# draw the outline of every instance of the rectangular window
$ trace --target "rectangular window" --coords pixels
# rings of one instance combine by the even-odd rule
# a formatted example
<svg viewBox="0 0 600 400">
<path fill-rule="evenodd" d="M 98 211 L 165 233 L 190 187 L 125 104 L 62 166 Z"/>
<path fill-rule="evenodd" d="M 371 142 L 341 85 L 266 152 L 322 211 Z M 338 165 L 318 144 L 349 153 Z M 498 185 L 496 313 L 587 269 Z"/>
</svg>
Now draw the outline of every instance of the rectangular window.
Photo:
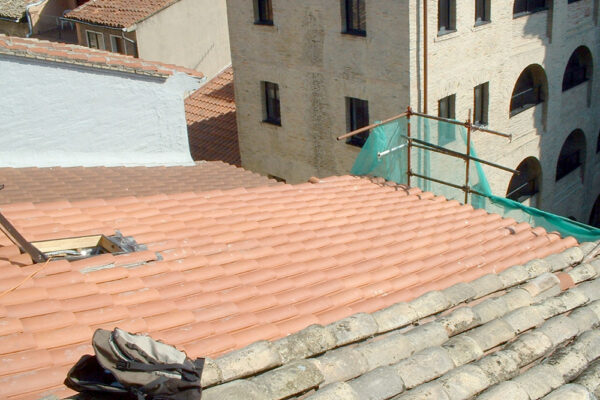
<svg viewBox="0 0 600 400">
<path fill-rule="evenodd" d="M 454 94 L 439 100 L 438 105 L 438 116 L 444 118 L 455 119 L 455 101 L 456 97 Z M 438 129 L 438 145 L 443 146 L 456 140 L 456 136 L 454 126 L 449 124 L 444 125 L 439 125 L 445 127 L 442 129 Z"/>
<path fill-rule="evenodd" d="M 474 124 L 481 125 L 488 125 L 488 113 L 489 91 L 489 82 L 479 85 L 474 88 L 474 113 L 473 120 Z"/>
<path fill-rule="evenodd" d="M 369 125 L 369 120 L 368 101 L 355 98 L 346 98 L 347 118 L 347 129 L 351 132 Z M 347 139 L 347 143 L 355 146 L 362 147 L 366 141 L 369 135 L 369 131 L 366 131 Z"/>
<path fill-rule="evenodd" d="M 110 37 L 111 41 L 111 51 L 116 53 L 125 54 L 126 54 L 125 45 L 123 38 L 118 36 L 111 35 Z"/>
<path fill-rule="evenodd" d="M 456 22 L 456 0 L 438 0 L 438 35 L 442 35 L 450 32 L 455 31 L 456 27 L 455 20 Z"/>
<path fill-rule="evenodd" d="M 271 0 L 254 0 L 255 20 L 255 24 L 269 25 L 273 25 L 273 17 L 272 4 Z"/>
<path fill-rule="evenodd" d="M 343 0 L 344 9 L 343 12 L 345 19 L 345 33 L 362 36 L 366 36 L 366 11 L 365 0 Z"/>
<path fill-rule="evenodd" d="M 513 15 L 519 16 L 520 15 L 529 13 L 533 13 L 547 9 L 546 0 L 515 0 L 513 8 Z"/>
<path fill-rule="evenodd" d="M 475 15 L 475 25 L 478 25 L 490 22 L 490 0 L 475 0 L 475 6 L 476 10 Z"/>
<path fill-rule="evenodd" d="M 279 85 L 275 83 L 267 82 L 263 82 L 264 87 L 265 111 L 265 115 L 264 122 L 271 123 L 277 125 L 281 125 L 280 105 L 279 90 Z"/>
<path fill-rule="evenodd" d="M 103 35 L 102 33 L 86 30 L 87 41 L 88 43 L 88 47 L 98 49 L 104 50 L 105 48 L 104 40 Z"/>
</svg>

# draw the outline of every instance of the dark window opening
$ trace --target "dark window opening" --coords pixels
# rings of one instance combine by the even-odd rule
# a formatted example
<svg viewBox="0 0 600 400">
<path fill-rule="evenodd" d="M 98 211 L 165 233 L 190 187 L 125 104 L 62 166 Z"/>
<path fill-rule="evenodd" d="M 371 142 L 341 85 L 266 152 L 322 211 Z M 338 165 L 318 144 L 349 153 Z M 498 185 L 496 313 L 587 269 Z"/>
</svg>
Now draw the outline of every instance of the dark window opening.
<svg viewBox="0 0 600 400">
<path fill-rule="evenodd" d="M 361 36 L 366 36 L 366 11 L 365 0 L 343 0 L 344 9 L 343 11 L 345 23 L 345 28 L 344 33 Z"/>
<path fill-rule="evenodd" d="M 595 202 L 593 207 L 591 213 L 589 220 L 589 225 L 599 228 L 600 228 L 600 197 L 599 195 Z"/>
<path fill-rule="evenodd" d="M 86 31 L 87 39 L 88 43 L 88 47 L 98 49 L 104 50 L 105 46 L 104 45 L 104 40 L 103 35 L 104 34 L 91 31 Z"/>
<path fill-rule="evenodd" d="M 453 94 L 442 99 L 438 101 L 438 116 L 444 118 L 455 119 L 455 109 L 456 95 Z M 456 129 L 441 129 L 441 125 L 438 129 L 438 146 L 444 146 L 456 140 Z M 447 125 L 448 128 L 451 125 Z"/>
<path fill-rule="evenodd" d="M 542 11 L 547 9 L 547 0 L 515 0 L 513 10 L 513 16 L 519 16 L 537 12 Z"/>
<path fill-rule="evenodd" d="M 581 0 L 568 0 L 568 4 L 574 3 L 579 1 Z"/>
<path fill-rule="evenodd" d="M 264 82 L 265 110 L 265 115 L 264 122 L 271 123 L 277 125 L 281 125 L 280 103 L 279 92 L 279 85 L 275 83 L 268 82 Z"/>
<path fill-rule="evenodd" d="M 347 116 L 347 129 L 351 132 L 369 125 L 369 120 L 368 101 L 355 98 L 346 98 Z M 369 135 L 369 130 L 350 137 L 349 136 L 346 143 L 356 146 L 362 147 L 366 141 Z"/>
<path fill-rule="evenodd" d="M 490 22 L 490 0 L 475 0 L 475 25 L 478 25 Z"/>
<path fill-rule="evenodd" d="M 575 50 L 571 56 L 567 64 L 563 78 L 562 86 L 562 90 L 565 91 L 581 84 L 587 81 L 591 78 L 591 55 L 589 51 L 586 47 L 582 46 Z"/>
<path fill-rule="evenodd" d="M 600 132 L 598 135 L 596 149 L 596 153 L 600 153 Z"/>
<path fill-rule="evenodd" d="M 519 77 L 515 86 L 511 97 L 510 112 L 510 116 L 513 116 L 544 101 L 544 92 L 541 84 L 534 75 L 534 71 L 532 67 L 528 67 Z"/>
<path fill-rule="evenodd" d="M 473 123 L 480 125 L 486 125 L 488 122 L 488 115 L 489 93 L 489 84 L 487 81 L 486 83 L 479 85 L 474 88 L 474 114 Z"/>
<path fill-rule="evenodd" d="M 581 130 L 574 130 L 569 136 L 563 145 L 559 157 L 556 170 L 556 181 L 561 179 L 573 171 L 582 166 L 585 159 L 585 136 Z"/>
<path fill-rule="evenodd" d="M 541 171 L 541 166 L 538 160 L 534 157 L 528 157 L 520 163 L 516 170 L 521 173 L 513 175 L 509 184 L 506 197 L 512 200 L 522 202 L 538 193 L 540 189 Z"/>
<path fill-rule="evenodd" d="M 272 4 L 271 0 L 255 0 L 255 24 L 269 25 L 273 25 L 273 19 Z"/>
<path fill-rule="evenodd" d="M 438 35 L 442 35 L 451 32 L 455 31 L 456 27 L 456 0 L 439 0 L 438 5 Z"/>
</svg>

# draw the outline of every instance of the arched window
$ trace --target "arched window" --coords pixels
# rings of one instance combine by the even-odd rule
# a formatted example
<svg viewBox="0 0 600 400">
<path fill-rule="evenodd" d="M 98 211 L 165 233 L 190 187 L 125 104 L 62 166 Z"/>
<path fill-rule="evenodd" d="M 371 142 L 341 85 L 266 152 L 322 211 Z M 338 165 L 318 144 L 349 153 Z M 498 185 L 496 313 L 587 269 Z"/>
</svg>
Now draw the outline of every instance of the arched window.
<svg viewBox="0 0 600 400">
<path fill-rule="evenodd" d="M 589 221 L 589 225 L 600 228 L 600 195 L 599 195 L 595 202 L 593 207 L 592 210 Z"/>
<path fill-rule="evenodd" d="M 513 116 L 519 113 L 544 101 L 547 85 L 546 75 L 542 67 L 534 64 L 527 67 L 520 75 L 516 83 L 512 93 L 510 107 L 510 115 Z"/>
<path fill-rule="evenodd" d="M 582 166 L 585 160 L 585 148 L 586 146 L 584 133 L 578 129 L 571 133 L 562 146 L 557 165 L 556 174 L 556 182 L 581 166 Z"/>
<path fill-rule="evenodd" d="M 522 202 L 538 193 L 540 189 L 541 174 L 542 174 L 541 166 L 537 158 L 533 157 L 528 157 L 520 163 L 517 169 L 520 173 L 519 175 L 514 174 L 509 184 L 506 197 L 516 201 Z"/>
<path fill-rule="evenodd" d="M 562 90 L 565 91 L 587 81 L 592 78 L 593 65 L 591 53 L 586 46 L 580 46 L 572 54 L 567 64 L 563 77 Z"/>
</svg>

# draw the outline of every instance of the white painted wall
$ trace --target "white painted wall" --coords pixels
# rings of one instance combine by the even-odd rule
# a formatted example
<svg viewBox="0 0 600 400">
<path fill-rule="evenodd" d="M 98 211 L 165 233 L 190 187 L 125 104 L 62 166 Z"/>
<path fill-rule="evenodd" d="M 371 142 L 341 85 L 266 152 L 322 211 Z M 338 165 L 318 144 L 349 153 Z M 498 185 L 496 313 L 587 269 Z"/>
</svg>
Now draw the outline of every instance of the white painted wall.
<svg viewBox="0 0 600 400">
<path fill-rule="evenodd" d="M 2 113 L 2 126 L 0 136 L 0 167 L 98 166 L 139 165 L 188 165 L 193 163 L 190 155 L 183 101 L 185 93 L 200 86 L 196 80 L 184 74 L 177 74 L 165 79 L 71 65 L 6 56 L 0 56 L 0 109 Z"/>
</svg>

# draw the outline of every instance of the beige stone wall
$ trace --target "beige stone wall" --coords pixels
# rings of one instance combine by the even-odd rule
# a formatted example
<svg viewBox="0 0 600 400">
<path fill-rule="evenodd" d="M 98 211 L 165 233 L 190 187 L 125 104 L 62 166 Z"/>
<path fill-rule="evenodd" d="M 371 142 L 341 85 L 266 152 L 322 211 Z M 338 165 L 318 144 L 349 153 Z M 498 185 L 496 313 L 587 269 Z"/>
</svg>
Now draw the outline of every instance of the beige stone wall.
<svg viewBox="0 0 600 400">
<path fill-rule="evenodd" d="M 49 0 L 37 6 L 31 7 L 30 11 L 33 27 L 33 33 L 37 34 L 49 31 L 58 27 L 58 18 L 62 16 L 65 10 L 77 7 L 75 0 Z"/>
<path fill-rule="evenodd" d="M 0 34 L 3 34 L 13 36 L 24 37 L 28 32 L 28 23 L 23 23 L 15 22 L 4 20 L 0 20 Z"/>
<path fill-rule="evenodd" d="M 347 128 L 344 97 L 351 96 L 369 100 L 371 122 L 398 114 L 409 104 L 416 109 L 423 109 L 422 1 L 401 2 L 388 0 L 367 1 L 367 38 L 342 35 L 340 1 L 332 1 L 328 8 L 318 1 L 273 0 L 274 26 L 255 26 L 251 1 L 228 0 L 232 52 L 238 108 L 238 124 L 243 165 L 247 168 L 281 177 L 294 182 L 305 180 L 311 175 L 348 174 L 358 150 L 333 139 Z M 464 121 L 473 107 L 473 87 L 489 81 L 489 128 L 514 135 L 512 141 L 481 133 L 474 134 L 473 141 L 480 157 L 515 169 L 528 155 L 540 159 L 543 172 L 540 208 L 587 222 L 593 202 L 600 192 L 599 155 L 595 151 L 600 124 L 599 110 L 600 52 L 597 21 L 598 5 L 592 0 L 583 0 L 570 4 L 561 0 L 553 0 L 549 10 L 513 19 L 513 0 L 491 0 L 491 23 L 474 27 L 474 1 L 457 1 L 457 31 L 440 37 L 437 33 L 437 1 L 428 0 L 429 58 L 428 113 L 437 115 L 438 99 L 456 93 L 456 118 Z M 532 63 L 544 69 L 548 82 L 546 102 L 512 117 L 509 112 L 513 88 L 521 72 Z M 587 149 L 583 183 L 578 170 L 555 183 L 556 165 L 562 144 L 570 133 L 579 127 L 586 135 Z M 588 46 L 594 58 L 594 79 L 562 93 L 562 79 L 569 56 L 580 45 Z M 262 122 L 263 111 L 260 81 L 272 81 L 280 85 L 282 127 L 276 127 Z M 485 167 L 494 193 L 505 196 L 511 174 Z"/>
<path fill-rule="evenodd" d="M 137 43 L 136 36 L 136 32 L 124 32 L 120 29 L 87 25 L 82 23 L 76 23 L 77 36 L 79 45 L 88 47 L 88 44 L 86 31 L 90 31 L 103 34 L 104 50 L 112 51 L 111 44 L 111 36 L 123 37 L 124 36 L 130 40 L 124 40 L 127 51 L 127 55 L 135 56 L 137 51 L 136 44 Z"/>
<path fill-rule="evenodd" d="M 226 0 L 181 0 L 138 24 L 136 29 L 138 41 L 138 49 L 140 58 L 174 64 L 194 69 L 202 72 L 209 80 L 231 64 L 227 19 Z"/>
<path fill-rule="evenodd" d="M 371 121 L 384 119 L 402 112 L 409 101 L 408 25 L 397 23 L 403 16 L 409 16 L 406 2 L 371 0 L 367 7 L 367 37 L 342 34 L 341 2 L 334 1 L 330 7 L 322 7 L 323 1 L 273 1 L 274 26 L 255 25 L 252 2 L 244 0 L 229 0 L 228 4 L 241 154 L 244 166 L 252 170 L 281 177 L 291 182 L 303 181 L 312 175 L 324 176 L 348 172 L 360 149 L 335 141 L 335 137 L 346 132 L 346 96 L 369 100 L 369 112 Z M 282 127 L 264 123 L 262 80 L 277 83 L 280 90 Z"/>
</svg>

